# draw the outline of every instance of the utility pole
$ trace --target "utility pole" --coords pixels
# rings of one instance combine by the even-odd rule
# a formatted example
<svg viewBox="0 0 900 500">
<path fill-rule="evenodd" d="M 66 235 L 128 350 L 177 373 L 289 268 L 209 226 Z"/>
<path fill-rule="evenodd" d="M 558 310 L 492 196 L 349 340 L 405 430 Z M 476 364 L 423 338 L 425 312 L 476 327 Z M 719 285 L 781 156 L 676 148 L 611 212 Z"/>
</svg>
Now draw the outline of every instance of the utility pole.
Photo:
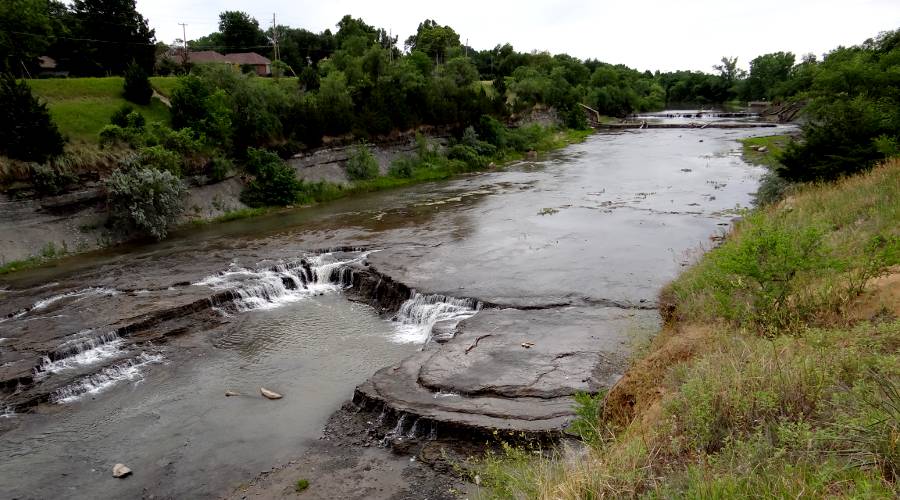
<svg viewBox="0 0 900 500">
<path fill-rule="evenodd" d="M 272 31 L 273 35 L 274 57 L 277 62 L 279 60 L 278 37 L 276 19 L 276 15 L 273 11 L 273 26 Z"/>
<path fill-rule="evenodd" d="M 186 23 L 177 23 L 182 26 L 183 30 L 183 36 L 182 40 L 183 46 L 182 60 L 183 66 L 187 66 L 188 60 L 189 60 L 187 48 L 186 43 L 187 42 L 186 37 Z"/>
</svg>

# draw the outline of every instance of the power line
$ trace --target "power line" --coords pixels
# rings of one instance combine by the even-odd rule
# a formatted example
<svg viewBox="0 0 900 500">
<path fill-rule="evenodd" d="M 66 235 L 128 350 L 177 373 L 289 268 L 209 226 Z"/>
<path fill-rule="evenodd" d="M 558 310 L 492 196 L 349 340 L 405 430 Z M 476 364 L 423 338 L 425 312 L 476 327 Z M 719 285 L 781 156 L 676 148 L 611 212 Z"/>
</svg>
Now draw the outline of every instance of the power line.
<svg viewBox="0 0 900 500">
<path fill-rule="evenodd" d="M 127 45 L 150 46 L 155 47 L 159 43 L 153 43 L 107 40 L 86 38 L 82 38 L 59 36 L 49 36 L 45 34 L 40 34 L 0 29 L 0 32 L 29 36 L 37 38 L 43 38 L 47 40 L 59 39 L 103 43 Z M 210 49 L 215 48 L 230 50 L 252 49 L 265 48 L 270 48 L 270 45 L 242 46 L 210 45 L 199 45 L 198 48 Z"/>
</svg>

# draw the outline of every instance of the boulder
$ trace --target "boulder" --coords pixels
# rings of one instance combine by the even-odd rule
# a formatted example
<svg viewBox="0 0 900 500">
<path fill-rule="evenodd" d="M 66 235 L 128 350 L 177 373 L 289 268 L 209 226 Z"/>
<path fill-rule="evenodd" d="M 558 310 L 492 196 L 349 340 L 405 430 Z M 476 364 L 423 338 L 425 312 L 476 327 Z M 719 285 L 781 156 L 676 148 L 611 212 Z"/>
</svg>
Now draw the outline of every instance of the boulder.
<svg viewBox="0 0 900 500">
<path fill-rule="evenodd" d="M 113 466 L 112 473 L 113 477 L 118 478 L 123 478 L 128 476 L 132 474 L 132 470 L 128 467 L 120 463 L 118 463 Z"/>
<path fill-rule="evenodd" d="M 280 399 L 284 396 L 276 392 L 267 389 L 261 386 L 260 390 L 261 394 L 268 399 L 275 400 Z"/>
</svg>

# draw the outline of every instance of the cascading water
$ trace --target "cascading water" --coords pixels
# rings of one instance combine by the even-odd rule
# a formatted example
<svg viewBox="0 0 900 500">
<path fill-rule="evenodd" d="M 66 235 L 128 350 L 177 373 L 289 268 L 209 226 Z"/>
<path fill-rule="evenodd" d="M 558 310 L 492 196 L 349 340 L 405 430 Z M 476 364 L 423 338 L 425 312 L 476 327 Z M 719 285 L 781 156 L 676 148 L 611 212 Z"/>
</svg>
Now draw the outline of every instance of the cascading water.
<svg viewBox="0 0 900 500">
<path fill-rule="evenodd" d="M 399 323 L 395 340 L 402 342 L 426 343 L 430 338 L 434 325 L 439 322 L 447 322 L 453 325 L 476 314 L 482 307 L 481 303 L 474 299 L 449 297 L 444 295 L 426 295 L 413 291 L 411 297 L 402 304 L 396 315 L 395 320 Z"/>
<path fill-rule="evenodd" d="M 132 381 L 143 378 L 142 370 L 149 365 L 163 362 L 163 356 L 158 354 L 148 354 L 144 352 L 134 358 L 126 360 L 104 368 L 99 372 L 83 377 L 72 383 L 55 391 L 50 398 L 52 402 L 64 404 L 76 401 L 86 394 L 97 394 L 124 380 Z"/>
<path fill-rule="evenodd" d="M 43 357 L 42 362 L 35 370 L 35 378 L 40 379 L 51 373 L 57 373 L 68 369 L 95 364 L 106 359 L 120 355 L 122 351 L 121 347 L 124 342 L 116 332 L 110 332 L 95 336 L 91 336 L 91 331 L 87 330 L 74 335 L 74 338 L 64 343 L 51 354 Z"/>
<path fill-rule="evenodd" d="M 0 319 L 0 321 L 5 321 L 9 319 L 18 319 L 33 311 L 38 311 L 44 309 L 58 301 L 71 298 L 77 300 L 92 296 L 112 296 L 121 293 L 116 290 L 100 287 L 90 287 L 82 289 L 51 296 L 37 301 L 30 307 L 25 308 L 13 313 L 7 317 Z"/>
<path fill-rule="evenodd" d="M 209 277 L 195 284 L 210 287 L 216 290 L 231 290 L 235 296 L 233 303 L 236 310 L 240 312 L 259 309 L 270 309 L 314 295 L 338 291 L 352 283 L 352 270 L 349 265 L 363 260 L 369 253 L 363 253 L 349 260 L 336 260 L 331 252 L 306 259 L 278 264 L 270 268 L 257 270 L 235 267 L 218 275 Z"/>
</svg>

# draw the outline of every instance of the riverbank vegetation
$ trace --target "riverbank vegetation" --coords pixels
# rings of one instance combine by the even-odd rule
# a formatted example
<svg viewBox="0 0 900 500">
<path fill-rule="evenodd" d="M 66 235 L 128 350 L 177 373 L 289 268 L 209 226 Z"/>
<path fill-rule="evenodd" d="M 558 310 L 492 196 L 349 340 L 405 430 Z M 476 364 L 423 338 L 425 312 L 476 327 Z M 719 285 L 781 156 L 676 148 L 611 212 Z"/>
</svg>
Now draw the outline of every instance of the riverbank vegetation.
<svg viewBox="0 0 900 500">
<path fill-rule="evenodd" d="M 900 204 L 900 160 L 890 160 L 869 172 L 831 183 L 804 186 L 779 203 L 759 210 L 742 220 L 723 244 L 707 253 L 660 294 L 666 323 L 664 330 L 593 412 L 583 413 L 575 429 L 590 429 L 583 454 L 574 459 L 555 455 L 542 459 L 515 449 L 488 458 L 479 473 L 496 497 L 507 498 L 687 497 L 691 498 L 784 497 L 892 497 L 900 493 L 900 307 Z"/>
</svg>

